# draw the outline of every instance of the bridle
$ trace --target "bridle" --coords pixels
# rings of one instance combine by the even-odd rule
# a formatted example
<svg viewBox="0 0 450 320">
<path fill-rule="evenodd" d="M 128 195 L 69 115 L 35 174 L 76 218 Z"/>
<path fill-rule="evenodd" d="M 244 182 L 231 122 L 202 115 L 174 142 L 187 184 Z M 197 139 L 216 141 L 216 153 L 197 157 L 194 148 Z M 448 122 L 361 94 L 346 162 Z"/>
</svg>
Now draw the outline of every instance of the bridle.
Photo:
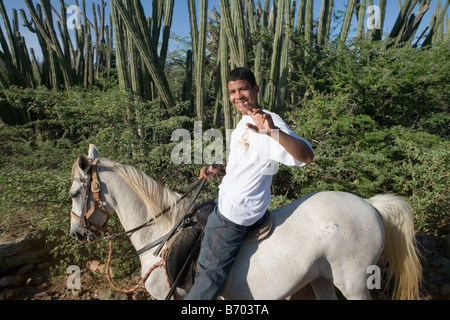
<svg viewBox="0 0 450 320">
<path fill-rule="evenodd" d="M 100 195 L 101 185 L 98 179 L 97 164 L 99 159 L 97 158 L 92 161 L 90 168 L 88 172 L 88 177 L 85 181 L 87 184 L 81 216 L 76 215 L 72 210 L 70 214 L 72 218 L 80 221 L 81 227 L 89 231 L 90 230 L 101 232 L 106 232 L 107 228 L 107 224 L 111 215 L 105 207 L 105 203 L 101 200 Z M 97 226 L 90 223 L 89 220 L 90 218 L 98 208 L 106 217 L 105 223 L 101 226 Z M 93 205 L 88 209 L 89 203 L 91 197 L 93 201 Z"/>
</svg>

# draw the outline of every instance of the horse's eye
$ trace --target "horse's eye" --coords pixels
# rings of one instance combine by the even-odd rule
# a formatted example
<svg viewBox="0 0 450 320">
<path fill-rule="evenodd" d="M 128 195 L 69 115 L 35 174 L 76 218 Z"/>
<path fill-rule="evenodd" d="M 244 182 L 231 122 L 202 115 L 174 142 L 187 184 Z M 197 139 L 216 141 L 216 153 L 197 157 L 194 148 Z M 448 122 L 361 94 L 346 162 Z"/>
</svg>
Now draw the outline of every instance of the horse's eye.
<svg viewBox="0 0 450 320">
<path fill-rule="evenodd" d="M 78 195 L 78 193 L 74 192 L 69 192 L 70 197 L 73 199 L 77 197 Z"/>
<path fill-rule="evenodd" d="M 80 189 L 78 188 L 74 190 L 70 190 L 69 193 L 70 197 L 73 199 L 77 198 L 80 193 Z"/>
</svg>

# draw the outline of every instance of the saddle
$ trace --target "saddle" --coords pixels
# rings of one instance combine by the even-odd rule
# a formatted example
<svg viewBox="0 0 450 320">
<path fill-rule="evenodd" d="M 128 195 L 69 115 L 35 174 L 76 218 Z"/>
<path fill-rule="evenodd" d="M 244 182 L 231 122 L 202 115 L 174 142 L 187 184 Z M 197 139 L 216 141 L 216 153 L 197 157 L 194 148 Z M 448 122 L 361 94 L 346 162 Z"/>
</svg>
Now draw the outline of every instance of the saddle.
<svg viewBox="0 0 450 320">
<path fill-rule="evenodd" d="M 200 249 L 200 245 L 203 234 L 203 230 L 206 224 L 208 218 L 216 206 L 216 202 L 212 199 L 204 202 L 196 207 L 192 212 L 191 216 L 177 232 L 172 236 L 168 242 L 163 256 L 166 273 L 167 278 L 171 286 L 175 283 L 177 287 L 186 285 L 187 276 L 190 270 L 194 270 Z M 267 210 L 263 217 L 254 224 L 248 228 L 244 243 L 248 243 L 261 240 L 268 236 L 272 229 L 271 213 Z M 192 283 L 196 272 L 192 272 Z"/>
</svg>

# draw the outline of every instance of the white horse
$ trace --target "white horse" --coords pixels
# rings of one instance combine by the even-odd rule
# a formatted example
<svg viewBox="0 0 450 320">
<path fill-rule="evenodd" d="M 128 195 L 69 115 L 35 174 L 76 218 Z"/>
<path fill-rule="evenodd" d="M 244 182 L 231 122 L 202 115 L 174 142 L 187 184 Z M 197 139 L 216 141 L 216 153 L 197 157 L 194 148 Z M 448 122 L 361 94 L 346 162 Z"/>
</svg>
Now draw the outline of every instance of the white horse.
<svg viewBox="0 0 450 320">
<path fill-rule="evenodd" d="M 311 284 L 317 299 L 336 299 L 335 285 L 347 299 L 371 299 L 367 280 L 372 274 L 370 267 L 382 261 L 390 266 L 388 279 L 394 279 L 393 299 L 419 299 L 419 285 L 423 274 L 416 245 L 412 210 L 406 202 L 394 195 L 379 195 L 367 200 L 349 193 L 332 191 L 309 194 L 285 206 L 271 211 L 273 229 L 269 236 L 260 241 L 243 244 L 235 261 L 231 275 L 219 294 L 226 299 L 283 299 L 293 294 L 306 285 Z M 105 208 L 110 212 L 116 212 L 125 230 L 130 230 L 153 218 L 155 223 L 131 234 L 130 239 L 135 248 L 139 250 L 165 234 L 173 227 L 188 203 L 187 198 L 174 205 L 180 195 L 167 189 L 140 171 L 132 167 L 101 158 L 98 163 L 97 168 L 100 189 L 98 193 Z M 88 156 L 79 156 L 73 166 L 70 194 L 73 200 L 71 227 L 71 235 L 82 241 L 87 239 L 92 241 L 98 236 L 98 232 L 88 230 L 87 226 L 103 226 L 108 219 L 96 206 L 88 216 L 87 225 L 79 222 L 85 203 L 92 204 L 91 196 L 89 201 L 82 196 L 92 194 L 86 189 L 91 171 L 92 159 L 98 158 L 98 150 L 91 144 Z M 144 283 L 149 293 L 157 299 L 164 299 L 170 290 L 163 268 L 156 267 Z M 154 250 L 149 250 L 139 255 L 143 274 L 160 261 L 161 257 L 152 255 Z M 173 297 L 180 299 L 186 295 L 192 283 L 177 289 Z M 165 207 L 171 207 L 170 212 L 157 216 Z"/>
</svg>

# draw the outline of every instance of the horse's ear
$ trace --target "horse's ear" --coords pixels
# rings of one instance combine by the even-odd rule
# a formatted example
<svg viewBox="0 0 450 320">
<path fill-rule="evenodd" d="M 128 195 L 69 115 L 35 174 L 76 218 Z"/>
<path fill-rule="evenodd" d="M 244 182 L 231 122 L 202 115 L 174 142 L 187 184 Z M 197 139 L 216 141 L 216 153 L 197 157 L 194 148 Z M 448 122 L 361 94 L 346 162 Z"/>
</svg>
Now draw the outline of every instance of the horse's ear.
<svg viewBox="0 0 450 320">
<path fill-rule="evenodd" d="M 99 157 L 99 153 L 95 145 L 91 144 L 89 144 L 89 149 L 88 156 L 90 159 L 94 159 Z"/>
<path fill-rule="evenodd" d="M 77 159 L 78 166 L 81 172 L 85 174 L 89 171 L 91 165 L 91 161 L 85 156 L 84 155 L 80 155 L 79 157 L 78 155 L 78 161 Z"/>
</svg>

